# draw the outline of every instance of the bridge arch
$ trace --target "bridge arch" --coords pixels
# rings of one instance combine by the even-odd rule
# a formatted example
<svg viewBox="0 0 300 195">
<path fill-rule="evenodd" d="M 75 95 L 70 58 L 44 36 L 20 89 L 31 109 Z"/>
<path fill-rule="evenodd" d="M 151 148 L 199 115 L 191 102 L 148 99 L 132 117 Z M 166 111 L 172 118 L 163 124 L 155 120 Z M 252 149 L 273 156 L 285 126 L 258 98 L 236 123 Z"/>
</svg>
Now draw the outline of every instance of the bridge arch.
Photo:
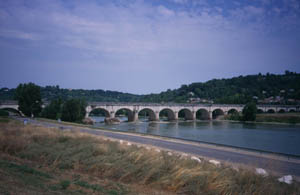
<svg viewBox="0 0 300 195">
<path fill-rule="evenodd" d="M 168 121 L 174 120 L 178 119 L 177 118 L 174 111 L 172 109 L 168 108 L 164 108 L 160 110 L 159 113 L 159 119 L 163 119 L 167 118 Z"/>
<path fill-rule="evenodd" d="M 116 110 L 115 115 L 115 117 L 120 119 L 121 121 L 120 117 L 123 116 L 125 117 L 126 116 L 128 120 L 128 122 L 132 122 L 135 121 L 134 114 L 132 110 L 128 108 L 124 108 L 126 107 L 122 108 L 118 108 L 120 109 Z"/>
<path fill-rule="evenodd" d="M 267 111 L 267 113 L 275 113 L 275 110 L 271 108 L 270 107 Z"/>
<path fill-rule="evenodd" d="M 156 115 L 154 111 L 150 108 L 145 108 L 141 109 L 138 113 L 138 117 L 140 118 L 145 117 L 143 118 L 148 118 L 149 121 L 154 121 L 158 120 L 156 117 Z"/>
<path fill-rule="evenodd" d="M 97 107 L 93 108 L 92 109 L 89 113 L 89 116 L 99 116 L 110 117 L 110 115 L 109 111 L 103 108 Z"/>
<path fill-rule="evenodd" d="M 191 110 L 187 108 L 182 108 L 184 109 L 180 109 L 178 113 L 178 118 L 184 118 L 184 120 L 194 120 L 194 116 L 192 111 Z"/>
<path fill-rule="evenodd" d="M 196 119 L 203 120 L 209 120 L 210 119 L 210 115 L 207 109 L 201 108 L 197 110 L 196 113 Z"/>
<path fill-rule="evenodd" d="M 263 109 L 259 109 L 258 107 L 257 112 L 259 114 L 264 113 Z"/>
<path fill-rule="evenodd" d="M 228 110 L 227 114 L 238 114 L 238 110 L 234 108 L 232 108 Z"/>
<path fill-rule="evenodd" d="M 104 118 L 110 118 L 110 114 L 109 111 L 103 108 L 98 107 L 92 108 L 90 112 L 88 112 L 88 117 L 95 117 L 93 116 L 100 117 L 94 120 L 98 122 L 102 122 L 106 119 Z"/>
<path fill-rule="evenodd" d="M 225 113 L 224 112 L 221 108 L 217 108 L 213 110 L 212 115 L 212 119 L 216 119 L 221 116 L 224 116 Z"/>
<path fill-rule="evenodd" d="M 288 109 L 288 112 L 296 112 L 296 110 L 292 108 Z"/>
<path fill-rule="evenodd" d="M 278 113 L 285 113 L 286 112 L 285 109 L 279 109 Z"/>
<path fill-rule="evenodd" d="M 11 107 L 3 107 L 1 108 L 0 109 L 0 110 L 4 110 L 10 113 L 20 115 L 18 116 L 22 116 L 22 112 L 15 108 Z"/>
</svg>

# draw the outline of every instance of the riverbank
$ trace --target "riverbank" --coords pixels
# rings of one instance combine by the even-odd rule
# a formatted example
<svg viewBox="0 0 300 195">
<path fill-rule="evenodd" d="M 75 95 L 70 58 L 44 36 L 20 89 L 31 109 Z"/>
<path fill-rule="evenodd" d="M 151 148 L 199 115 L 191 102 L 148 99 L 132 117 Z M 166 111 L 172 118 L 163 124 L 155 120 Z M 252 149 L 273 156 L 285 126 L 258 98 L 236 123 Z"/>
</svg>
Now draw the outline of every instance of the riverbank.
<svg viewBox="0 0 300 195">
<path fill-rule="evenodd" d="M 83 130 L 82 127 L 85 129 L 90 129 L 93 131 L 86 131 L 89 132 L 103 132 L 121 134 L 121 135 L 138 137 L 145 138 L 149 138 L 153 140 L 162 140 L 174 143 L 178 143 L 190 145 L 193 145 L 197 147 L 201 147 L 209 149 L 217 149 L 223 151 L 227 151 L 242 154 L 247 154 L 252 156 L 263 157 L 270 159 L 274 159 L 291 162 L 295 162 L 300 164 L 300 159 L 299 155 L 290 155 L 282 153 L 271 152 L 246 148 L 215 143 L 183 139 L 165 136 L 161 136 L 159 135 L 136 132 L 128 132 L 119 130 L 115 128 L 111 129 L 101 127 L 97 127 L 89 125 L 67 122 L 59 122 L 55 120 L 40 118 L 38 118 L 32 121 L 34 124 L 39 124 L 41 121 L 45 125 L 49 127 L 55 127 L 64 130 L 69 129 L 67 130 L 79 131 Z M 35 120 L 39 121 L 38 123 L 34 122 Z M 54 126 L 50 124 L 57 124 Z M 201 157 L 206 158 L 205 155 Z M 255 166 L 249 166 L 253 168 Z M 173 121 L 169 123 L 174 123 Z M 100 135 L 96 133 L 98 136 Z M 120 139 L 116 139 L 118 141 Z M 110 138 L 110 139 L 115 140 L 111 138 Z M 140 143 L 135 143 L 138 144 Z M 300 182 L 300 177 L 299 180 Z"/>
<path fill-rule="evenodd" d="M 299 183 L 294 183 L 290 185 L 278 182 L 274 176 L 263 177 L 245 169 L 235 170 L 225 165 L 215 165 L 197 157 L 191 159 L 191 156 L 172 153 L 163 150 L 140 147 L 131 143 L 111 141 L 101 137 L 97 137 L 78 132 L 64 132 L 56 128 L 47 128 L 31 125 L 25 126 L 15 121 L 0 122 L 1 127 L 0 136 L 1 140 L 0 177 L 10 178 L 5 180 L 1 179 L 0 192 L 29 194 L 36 193 L 51 194 L 55 193 L 74 194 L 98 193 L 103 194 L 175 194 L 179 193 L 188 194 L 299 194 L 300 190 Z"/>
<path fill-rule="evenodd" d="M 238 122 L 252 123 L 263 124 L 271 124 L 278 125 L 276 124 L 291 125 L 300 125 L 300 113 L 262 113 L 260 114 L 256 114 L 256 118 L 255 121 L 245 121 L 237 120 L 237 118 L 242 118 L 240 117 L 235 116 L 231 117 L 230 115 L 223 117 L 220 121 L 225 120 L 223 121 Z"/>
<path fill-rule="evenodd" d="M 298 131 L 297 126 L 281 126 L 275 125 L 271 123 L 257 123 L 258 124 L 269 124 L 267 125 L 255 125 L 256 122 L 243 122 L 243 123 L 236 121 L 220 121 L 204 121 L 198 122 L 178 121 L 177 123 L 171 122 L 156 123 L 140 122 L 136 123 L 128 122 L 121 123 L 120 125 L 111 125 L 91 126 L 75 124 L 78 127 L 91 128 L 97 130 L 101 130 L 137 136 L 138 135 L 167 140 L 186 142 L 190 143 L 193 142 L 205 144 L 212 146 L 227 148 L 235 151 L 238 150 L 250 151 L 261 154 L 271 154 L 283 156 L 287 158 L 292 158 L 294 157 L 299 158 L 299 151 L 295 150 L 295 146 L 299 145 L 297 141 L 300 132 Z M 54 123 L 60 125 L 72 125 L 72 123 L 59 122 L 46 119 L 37 119 L 40 121 Z M 288 141 L 289 144 L 286 144 L 284 150 L 277 146 L 278 141 L 283 142 Z M 217 139 L 213 139 L 218 136 L 224 140 Z M 275 131 L 270 131 L 271 126 Z M 191 131 L 194 136 L 189 136 Z M 258 143 L 260 147 L 256 147 Z M 266 136 L 266 133 L 271 136 Z M 240 139 L 242 135 L 244 138 Z M 264 143 L 266 139 L 268 142 Z M 255 133 L 252 131 L 258 131 Z"/>
<path fill-rule="evenodd" d="M 266 122 L 281 123 L 292 124 L 296 124 L 300 125 L 300 113 L 266 113 L 262 114 L 258 114 L 257 113 L 255 122 Z"/>
</svg>

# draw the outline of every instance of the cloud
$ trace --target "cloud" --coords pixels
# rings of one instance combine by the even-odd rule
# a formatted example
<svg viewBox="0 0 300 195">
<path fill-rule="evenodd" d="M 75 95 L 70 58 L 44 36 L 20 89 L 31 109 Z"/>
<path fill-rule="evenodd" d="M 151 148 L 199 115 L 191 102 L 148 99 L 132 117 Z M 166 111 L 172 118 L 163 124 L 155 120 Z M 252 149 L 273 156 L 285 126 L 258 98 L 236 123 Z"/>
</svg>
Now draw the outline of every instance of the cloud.
<svg viewBox="0 0 300 195">
<path fill-rule="evenodd" d="M 178 4 L 184 4 L 188 3 L 188 0 L 169 0 L 171 1 Z"/>
<path fill-rule="evenodd" d="M 31 1 L 27 3 L 11 0 L 12 4 L 1 6 L 0 13 L 0 47 L 4 52 L 7 48 L 2 46 L 11 44 L 6 39 L 12 39 L 27 40 L 26 51 L 33 53 L 39 52 L 39 56 L 33 55 L 30 59 L 38 64 L 45 63 L 46 60 L 37 61 L 38 56 L 46 58 L 51 54 L 51 65 L 58 66 L 64 61 L 67 67 L 78 66 L 91 69 L 90 73 L 97 77 L 96 72 L 106 72 L 101 78 L 111 74 L 123 79 L 122 85 L 135 86 L 142 80 L 146 87 L 140 89 L 150 90 L 152 85 L 161 86 L 159 89 L 193 81 L 206 80 L 217 75 L 222 66 L 228 73 L 261 70 L 265 64 L 271 64 L 279 67 L 284 63 L 295 63 L 300 60 L 294 52 L 300 49 L 296 43 L 300 42 L 299 31 L 299 17 L 295 11 L 288 12 L 280 7 L 278 11 L 275 5 L 270 8 L 257 4 L 234 4 L 225 6 L 221 4 L 210 4 L 205 1 L 176 1 L 176 5 L 161 1 L 152 1 L 128 1 L 122 4 L 109 1 L 91 1 L 87 2 L 79 1 L 63 1 L 59 0 L 49 1 Z M 134 74 L 139 80 L 132 80 L 123 75 L 125 71 L 130 71 L 130 75 Z M 11 43 L 18 47 L 23 48 L 22 44 Z M 106 83 L 115 83 L 107 78 Z M 172 75 L 175 80 L 166 75 Z"/>
<path fill-rule="evenodd" d="M 174 16 L 174 12 L 172 10 L 168 9 L 167 8 L 163 6 L 159 6 L 158 9 L 159 13 L 160 13 L 164 16 Z"/>
<path fill-rule="evenodd" d="M 21 39 L 25 40 L 29 40 L 33 41 L 40 40 L 40 36 L 36 34 L 32 33 L 29 33 L 16 30 L 0 30 L 0 37 L 11 38 Z"/>
</svg>

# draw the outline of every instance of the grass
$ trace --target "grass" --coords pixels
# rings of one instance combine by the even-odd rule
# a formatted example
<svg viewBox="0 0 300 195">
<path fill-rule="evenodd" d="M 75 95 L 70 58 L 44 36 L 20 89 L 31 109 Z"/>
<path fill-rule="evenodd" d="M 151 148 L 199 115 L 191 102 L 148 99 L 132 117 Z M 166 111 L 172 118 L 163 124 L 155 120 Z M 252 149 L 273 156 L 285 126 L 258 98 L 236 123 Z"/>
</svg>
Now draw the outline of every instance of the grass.
<svg viewBox="0 0 300 195">
<path fill-rule="evenodd" d="M 296 123 L 300 123 L 300 113 L 265 113 L 263 114 L 257 114 L 256 117 L 256 122 L 271 122 L 286 123 L 290 123 L 294 124 Z"/>
<path fill-rule="evenodd" d="M 199 163 L 189 158 L 174 154 L 170 156 L 166 151 L 159 152 L 131 145 L 122 144 L 86 134 L 70 132 L 63 132 L 57 129 L 51 129 L 28 125 L 24 126 L 14 121 L 0 122 L 0 194 L 126 194 L 300 194 L 300 187 L 298 182 L 291 185 L 280 183 L 273 177 L 263 177 L 246 170 L 237 171 L 225 166 L 217 167 L 205 161 Z"/>
<path fill-rule="evenodd" d="M 256 120 L 253 122 L 259 122 L 276 123 L 284 123 L 295 124 L 300 123 L 300 113 L 259 113 L 261 114 L 256 114 Z M 228 115 L 224 116 L 224 120 L 242 121 L 242 115 L 240 114 L 235 114 L 231 115 Z"/>
</svg>

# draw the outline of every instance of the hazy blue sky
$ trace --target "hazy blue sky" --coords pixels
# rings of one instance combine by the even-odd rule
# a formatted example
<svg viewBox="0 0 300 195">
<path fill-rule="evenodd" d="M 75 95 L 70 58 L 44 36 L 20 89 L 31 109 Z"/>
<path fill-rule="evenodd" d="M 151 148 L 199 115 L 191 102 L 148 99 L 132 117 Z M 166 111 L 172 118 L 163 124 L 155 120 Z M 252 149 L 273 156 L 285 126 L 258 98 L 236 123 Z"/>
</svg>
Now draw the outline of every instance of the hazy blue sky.
<svg viewBox="0 0 300 195">
<path fill-rule="evenodd" d="M 248 0 L 240 1 L 218 0 L 84 0 L 0 0 L 0 60 L 1 65 L 0 80 L 0 87 L 16 87 L 20 82 L 25 83 L 30 81 L 42 86 L 49 85 L 59 85 L 64 88 L 103 89 L 142 94 L 177 88 L 182 84 L 205 81 L 215 78 L 226 78 L 234 76 L 271 72 L 272 73 L 282 73 L 286 70 L 300 72 L 300 0 Z"/>
</svg>

